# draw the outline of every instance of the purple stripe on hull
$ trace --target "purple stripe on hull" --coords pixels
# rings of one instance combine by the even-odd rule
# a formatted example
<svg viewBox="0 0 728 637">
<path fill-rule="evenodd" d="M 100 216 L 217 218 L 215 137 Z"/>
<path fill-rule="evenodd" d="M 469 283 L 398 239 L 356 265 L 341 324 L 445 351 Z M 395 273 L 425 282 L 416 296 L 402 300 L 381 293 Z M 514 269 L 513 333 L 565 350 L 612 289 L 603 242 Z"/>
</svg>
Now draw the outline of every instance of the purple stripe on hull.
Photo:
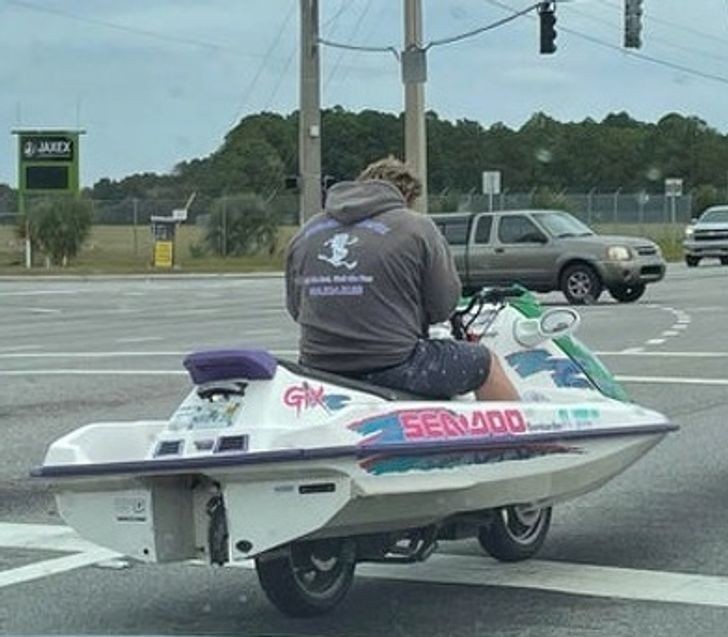
<svg viewBox="0 0 728 637">
<path fill-rule="evenodd" d="M 538 434 L 492 440 L 474 439 L 454 441 L 414 442 L 360 446 L 347 446 L 228 454 L 221 456 L 125 462 L 76 465 L 59 465 L 43 466 L 33 470 L 30 475 L 37 478 L 77 478 L 107 475 L 152 474 L 176 474 L 202 472 L 206 470 L 222 469 L 280 462 L 353 457 L 357 459 L 366 458 L 376 454 L 389 455 L 415 455 L 479 449 L 501 449 L 516 448 L 542 442 L 572 441 L 624 436 L 662 434 L 677 430 L 679 426 L 668 424 L 658 424 L 649 426 L 622 427 L 589 432 L 578 431 L 554 434 Z"/>
</svg>

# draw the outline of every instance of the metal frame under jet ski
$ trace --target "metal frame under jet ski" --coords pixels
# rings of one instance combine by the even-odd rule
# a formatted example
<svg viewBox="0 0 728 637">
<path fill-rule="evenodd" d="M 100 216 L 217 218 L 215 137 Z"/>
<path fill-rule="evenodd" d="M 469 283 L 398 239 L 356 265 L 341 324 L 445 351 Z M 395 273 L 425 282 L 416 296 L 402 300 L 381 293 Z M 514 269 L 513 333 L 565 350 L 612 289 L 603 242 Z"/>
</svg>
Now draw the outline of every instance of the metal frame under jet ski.
<svg viewBox="0 0 728 637">
<path fill-rule="evenodd" d="M 445 336 L 484 341 L 500 358 L 525 402 L 477 402 L 468 397 L 451 401 L 434 401 L 277 360 L 264 351 L 228 350 L 192 354 L 184 361 L 195 387 L 169 420 L 98 423 L 82 427 L 53 443 L 35 477 L 52 480 L 62 518 L 85 538 L 142 561 L 164 562 L 200 559 L 220 564 L 255 559 L 260 582 L 272 602 L 289 615 L 309 615 L 331 610 L 347 593 L 357 561 L 411 562 L 427 558 L 440 540 L 477 536 L 486 552 L 501 560 L 521 560 L 536 554 L 548 531 L 552 505 L 598 488 L 640 458 L 675 427 L 658 413 L 630 403 L 610 373 L 571 334 L 579 318 L 572 309 L 541 310 L 533 297 L 519 289 L 484 290 L 456 315 Z"/>
</svg>

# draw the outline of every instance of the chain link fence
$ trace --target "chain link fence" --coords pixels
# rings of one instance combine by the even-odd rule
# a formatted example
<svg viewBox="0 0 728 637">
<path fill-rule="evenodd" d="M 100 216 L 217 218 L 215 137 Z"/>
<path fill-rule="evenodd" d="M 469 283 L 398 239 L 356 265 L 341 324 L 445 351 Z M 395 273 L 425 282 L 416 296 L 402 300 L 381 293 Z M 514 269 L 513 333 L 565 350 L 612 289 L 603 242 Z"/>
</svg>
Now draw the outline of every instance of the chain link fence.
<svg viewBox="0 0 728 637">
<path fill-rule="evenodd" d="M 690 193 L 675 198 L 641 192 L 632 193 L 619 190 L 609 193 L 594 191 L 586 193 L 549 193 L 549 207 L 567 210 L 598 231 L 656 236 L 667 233 L 676 238 L 682 234 L 682 228 L 692 218 L 694 194 Z M 131 267 L 147 266 L 153 246 L 151 227 L 152 216 L 170 217 L 174 211 L 185 206 L 183 199 L 131 198 L 121 200 L 93 200 L 94 227 L 79 259 L 86 257 L 95 264 L 127 264 Z M 205 235 L 212 234 L 224 243 L 230 220 L 225 213 L 225 197 L 220 200 L 198 195 L 190 206 L 186 221 L 180 224 L 177 235 L 177 252 L 182 262 L 197 259 L 204 254 Z M 538 207 L 538 190 L 527 192 L 505 192 L 495 196 L 450 194 L 430 196 L 430 212 L 512 210 Z M 0 265 L 17 265 L 22 259 L 24 244 L 15 231 L 20 220 L 16 195 L 0 196 Z M 266 199 L 265 205 L 284 227 L 275 250 L 279 255 L 298 223 L 299 205 L 296 193 L 285 193 Z M 216 201 L 223 214 L 211 215 Z"/>
<path fill-rule="evenodd" d="M 607 224 L 622 225 L 670 224 L 684 225 L 690 222 L 693 212 L 693 193 L 687 193 L 679 197 L 649 194 L 643 192 L 629 193 L 618 190 L 610 193 L 602 193 L 594 191 L 587 193 L 572 193 L 564 192 L 551 195 L 555 207 L 565 209 L 588 224 L 603 225 Z M 516 193 L 504 192 L 491 198 L 486 195 L 436 196 L 430 197 L 430 208 L 443 212 L 456 211 L 514 210 L 541 207 L 533 203 L 538 200 L 536 189 L 530 192 Z"/>
</svg>

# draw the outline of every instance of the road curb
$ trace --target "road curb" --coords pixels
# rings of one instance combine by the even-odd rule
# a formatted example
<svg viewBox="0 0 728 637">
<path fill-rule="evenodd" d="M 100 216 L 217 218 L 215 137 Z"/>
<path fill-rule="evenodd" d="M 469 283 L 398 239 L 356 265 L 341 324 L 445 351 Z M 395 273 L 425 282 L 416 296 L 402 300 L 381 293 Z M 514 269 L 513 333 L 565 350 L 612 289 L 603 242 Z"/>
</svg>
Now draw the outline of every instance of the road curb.
<svg viewBox="0 0 728 637">
<path fill-rule="evenodd" d="M 278 279 L 284 276 L 284 272 L 254 272 L 250 273 L 181 273 L 159 274 L 103 274 L 69 275 L 64 274 L 54 275 L 0 275 L 0 281 L 13 282 L 44 281 L 90 281 L 123 280 L 141 281 L 146 280 L 163 280 L 230 279 L 234 280 L 261 279 Z"/>
</svg>

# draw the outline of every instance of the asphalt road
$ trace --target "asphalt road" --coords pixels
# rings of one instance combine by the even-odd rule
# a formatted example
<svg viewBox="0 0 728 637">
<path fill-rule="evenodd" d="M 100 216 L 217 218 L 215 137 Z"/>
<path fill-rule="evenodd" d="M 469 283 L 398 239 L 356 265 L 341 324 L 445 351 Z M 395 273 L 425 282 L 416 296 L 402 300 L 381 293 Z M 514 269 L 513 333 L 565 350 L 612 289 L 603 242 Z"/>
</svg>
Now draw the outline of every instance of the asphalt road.
<svg viewBox="0 0 728 637">
<path fill-rule="evenodd" d="M 670 415 L 682 428 L 639 463 L 599 491 L 556 509 L 551 533 L 532 570 L 516 583 L 513 570 L 481 556 L 472 542 L 447 544 L 425 570 L 366 570 L 341 608 L 325 618 L 297 622 L 283 618 L 265 601 L 252 571 L 186 565 L 152 566 L 116 562 L 73 569 L 62 567 L 70 554 L 52 542 L 29 548 L 22 546 L 23 530 L 52 528 L 44 526 L 14 527 L 10 524 L 56 525 L 61 523 L 44 488 L 27 480 L 28 469 L 41 461 L 48 443 L 86 421 L 166 417 L 190 388 L 180 363 L 186 351 L 221 345 L 254 344 L 292 356 L 296 346 L 296 328 L 283 311 L 281 279 L 240 279 L 0 281 L 0 594 L 0 633 L 251 634 L 348 635 L 634 635 L 724 635 L 728 616 L 728 436 L 725 426 L 728 401 L 728 268 L 704 267 L 689 271 L 678 265 L 636 305 L 616 305 L 607 299 L 584 309 L 581 336 L 621 378 L 636 401 Z M 462 561 L 486 570 L 486 581 L 470 580 Z M 688 604 L 671 590 L 693 590 Z M 566 583 L 558 581 L 558 569 L 566 569 Z M 546 303 L 560 303 L 558 295 L 549 295 Z"/>
</svg>

